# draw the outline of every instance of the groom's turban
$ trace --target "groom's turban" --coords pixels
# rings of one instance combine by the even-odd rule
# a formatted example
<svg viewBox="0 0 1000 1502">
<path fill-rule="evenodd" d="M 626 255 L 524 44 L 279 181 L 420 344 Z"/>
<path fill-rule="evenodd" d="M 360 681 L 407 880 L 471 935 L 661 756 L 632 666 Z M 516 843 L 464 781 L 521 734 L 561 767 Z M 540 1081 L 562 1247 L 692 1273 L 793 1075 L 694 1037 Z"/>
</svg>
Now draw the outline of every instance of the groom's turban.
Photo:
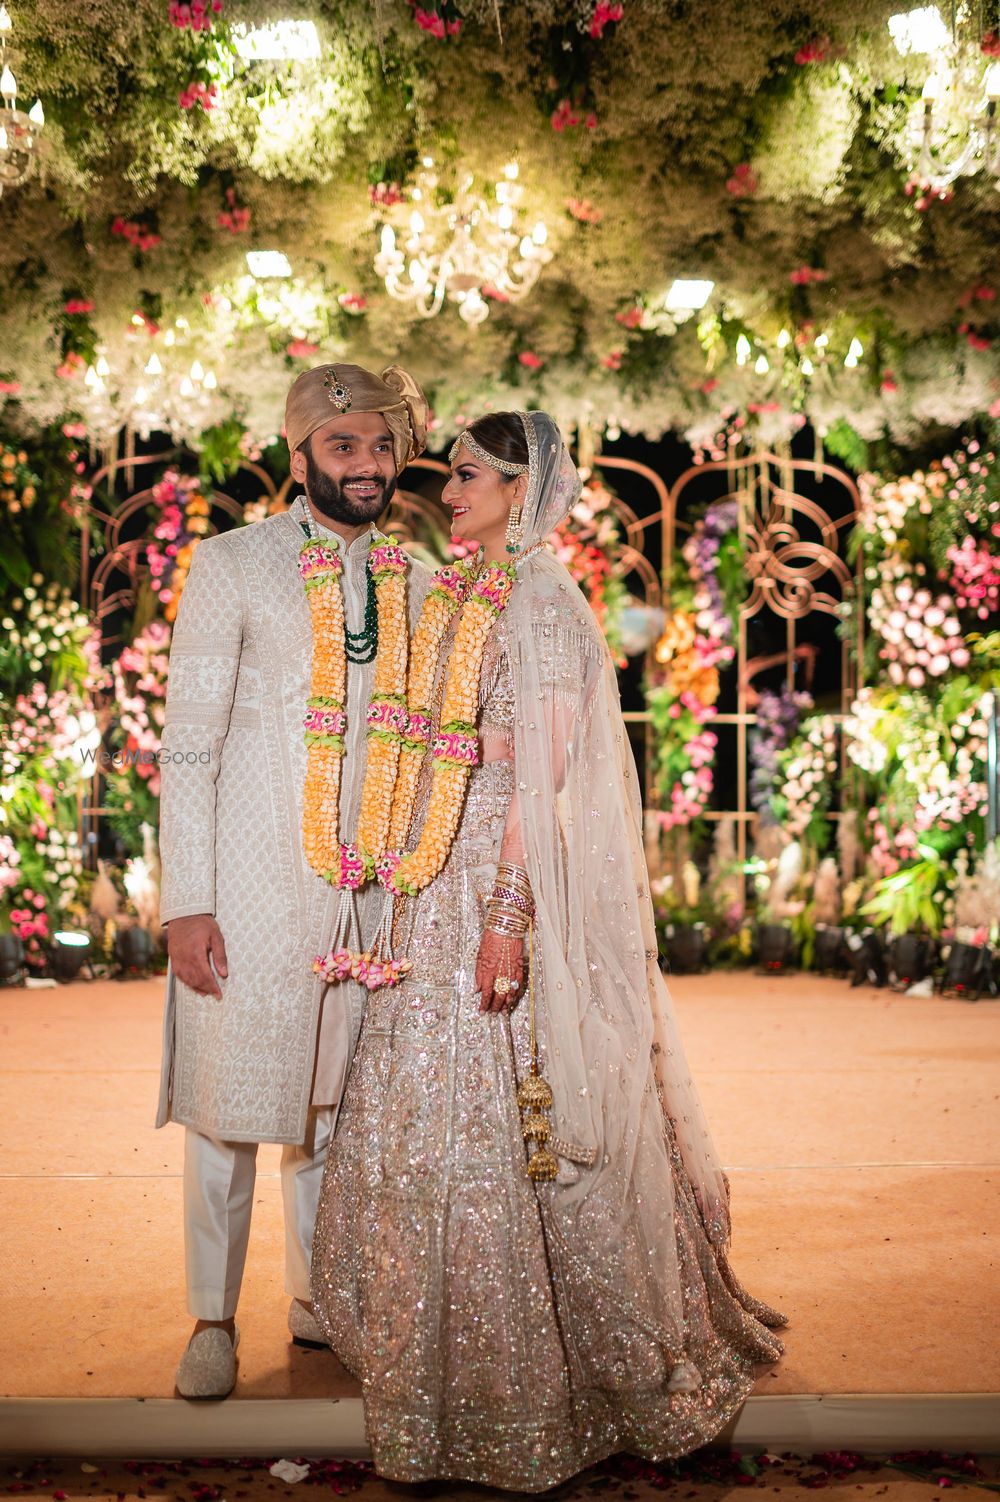
<svg viewBox="0 0 1000 1502">
<path fill-rule="evenodd" d="M 425 446 L 428 414 L 427 400 L 416 381 L 399 367 L 389 366 L 379 376 L 355 364 L 323 364 L 304 372 L 293 383 L 286 400 L 285 431 L 290 452 L 294 452 L 318 429 L 334 418 L 356 412 L 382 413 L 392 436 L 397 474 L 422 452 Z"/>
</svg>

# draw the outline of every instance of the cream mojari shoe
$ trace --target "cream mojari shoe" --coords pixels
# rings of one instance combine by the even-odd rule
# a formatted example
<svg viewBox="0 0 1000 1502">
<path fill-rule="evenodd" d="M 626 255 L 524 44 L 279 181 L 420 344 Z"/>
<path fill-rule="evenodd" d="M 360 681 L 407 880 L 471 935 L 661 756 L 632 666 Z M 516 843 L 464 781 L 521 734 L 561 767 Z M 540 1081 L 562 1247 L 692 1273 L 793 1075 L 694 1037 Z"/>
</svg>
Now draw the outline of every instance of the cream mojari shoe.
<svg viewBox="0 0 1000 1502">
<path fill-rule="evenodd" d="M 175 1386 L 184 1398 L 201 1399 L 218 1399 L 226 1397 L 234 1387 L 236 1378 L 236 1351 L 240 1338 L 239 1326 L 235 1324 L 232 1342 L 225 1328 L 214 1326 L 204 1329 L 191 1338 L 177 1369 Z"/>
<path fill-rule="evenodd" d="M 293 1298 L 289 1306 L 287 1322 L 288 1328 L 293 1337 L 293 1343 L 310 1348 L 328 1348 L 328 1343 L 320 1326 L 314 1315 L 297 1300 Z"/>
</svg>

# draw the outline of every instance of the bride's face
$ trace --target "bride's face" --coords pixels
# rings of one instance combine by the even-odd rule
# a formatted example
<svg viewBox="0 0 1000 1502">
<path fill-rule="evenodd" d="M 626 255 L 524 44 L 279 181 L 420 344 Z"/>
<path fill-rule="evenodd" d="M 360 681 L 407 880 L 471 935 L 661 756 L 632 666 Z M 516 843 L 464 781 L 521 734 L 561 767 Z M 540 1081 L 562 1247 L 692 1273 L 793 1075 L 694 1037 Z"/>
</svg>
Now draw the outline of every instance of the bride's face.
<svg viewBox="0 0 1000 1502">
<path fill-rule="evenodd" d="M 452 509 L 452 536 L 468 540 L 484 541 L 505 531 L 511 506 L 523 500 L 525 484 L 522 476 L 507 481 L 494 469 L 470 456 L 462 445 L 456 455 L 451 475 L 442 493 L 442 501 Z"/>
</svg>

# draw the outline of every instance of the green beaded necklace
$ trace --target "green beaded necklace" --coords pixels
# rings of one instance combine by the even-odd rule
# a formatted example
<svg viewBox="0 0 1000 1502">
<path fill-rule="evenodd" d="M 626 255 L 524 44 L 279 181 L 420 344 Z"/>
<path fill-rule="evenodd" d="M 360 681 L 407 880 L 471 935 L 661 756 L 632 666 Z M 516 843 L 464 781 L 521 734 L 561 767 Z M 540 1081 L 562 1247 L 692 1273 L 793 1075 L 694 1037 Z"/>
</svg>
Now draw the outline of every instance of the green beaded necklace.
<svg viewBox="0 0 1000 1502">
<path fill-rule="evenodd" d="M 345 625 L 345 651 L 348 662 L 362 665 L 373 661 L 377 654 L 378 644 L 378 617 L 375 585 L 370 566 L 366 562 L 366 596 L 364 621 L 360 632 L 353 632 Z M 306 519 L 300 519 L 299 523 L 306 537 L 311 538 L 319 535 L 307 505 L 303 500 L 301 509 Z"/>
</svg>

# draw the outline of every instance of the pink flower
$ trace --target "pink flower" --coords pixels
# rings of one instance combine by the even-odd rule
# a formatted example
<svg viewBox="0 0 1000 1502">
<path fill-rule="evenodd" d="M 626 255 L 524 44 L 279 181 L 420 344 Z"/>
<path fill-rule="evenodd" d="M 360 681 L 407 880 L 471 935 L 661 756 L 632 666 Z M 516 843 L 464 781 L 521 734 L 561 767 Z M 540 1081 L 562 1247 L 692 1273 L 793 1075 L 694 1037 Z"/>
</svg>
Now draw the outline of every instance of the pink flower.
<svg viewBox="0 0 1000 1502">
<path fill-rule="evenodd" d="M 642 327 L 644 316 L 644 310 L 640 307 L 634 307 L 614 315 L 617 322 L 628 329 L 633 330 Z"/>
<path fill-rule="evenodd" d="M 310 358 L 318 352 L 319 346 L 304 339 L 296 339 L 289 342 L 286 348 L 287 354 L 293 358 Z"/>
<path fill-rule="evenodd" d="M 580 222 L 595 224 L 599 223 L 603 217 L 602 211 L 598 210 L 588 199 L 568 198 L 566 202 L 566 207 L 571 216 Z"/>
<path fill-rule="evenodd" d="M 755 195 L 759 188 L 759 180 L 750 163 L 744 162 L 738 165 L 726 182 L 726 189 L 733 197 L 746 197 Z"/>
<path fill-rule="evenodd" d="M 538 370 L 545 364 L 544 360 L 531 351 L 525 351 L 519 354 L 518 359 L 520 364 L 525 367 L 532 370 Z"/>
<path fill-rule="evenodd" d="M 829 279 L 829 273 L 824 270 L 803 265 L 791 272 L 789 278 L 793 285 L 808 285 L 812 283 L 824 282 Z"/>
<path fill-rule="evenodd" d="M 568 99 L 562 99 L 550 118 L 552 128 L 559 133 L 563 132 L 566 128 L 578 126 L 581 122 L 581 117 L 575 113 Z"/>
<path fill-rule="evenodd" d="M 970 347 L 978 351 L 983 351 L 988 350 L 991 346 L 992 341 L 989 337 L 978 333 L 970 328 L 966 334 L 966 339 Z"/>
<path fill-rule="evenodd" d="M 605 368 L 616 371 L 620 369 L 622 361 L 622 356 L 623 352 L 620 350 L 615 350 L 601 359 L 601 363 Z"/>
<path fill-rule="evenodd" d="M 344 292 L 338 296 L 338 303 L 344 311 L 358 316 L 367 309 L 367 299 L 361 294 L 350 292 Z"/>
<path fill-rule="evenodd" d="M 794 60 L 797 65 L 802 66 L 812 63 L 825 61 L 830 54 L 831 44 L 829 36 L 824 34 L 813 38 L 795 54 Z"/>
<path fill-rule="evenodd" d="M 436 12 L 427 12 L 417 6 L 414 10 L 414 19 L 418 27 L 439 39 L 444 39 L 446 35 L 446 27 L 444 19 Z"/>
<path fill-rule="evenodd" d="M 369 197 L 373 206 L 382 207 L 391 207 L 403 201 L 403 194 L 398 183 L 393 183 L 380 182 L 369 187 Z"/>
<path fill-rule="evenodd" d="M 219 101 L 219 97 L 217 85 L 213 84 L 207 86 L 199 81 L 192 81 L 179 96 L 180 107 L 185 110 L 189 110 L 200 104 L 203 110 L 207 112 L 214 108 Z"/>
<path fill-rule="evenodd" d="M 898 387 L 892 371 L 886 370 L 882 375 L 880 388 L 883 394 L 889 395 L 897 393 Z"/>
<path fill-rule="evenodd" d="M 623 4 L 608 4 L 601 0 L 597 0 L 590 26 L 590 37 L 599 40 L 603 35 L 604 29 L 608 24 L 620 22 L 623 17 Z"/>
<path fill-rule="evenodd" d="M 234 188 L 230 187 L 226 191 L 226 201 L 229 209 L 220 211 L 218 215 L 218 227 L 227 229 L 234 234 L 244 232 L 249 228 L 251 217 L 251 209 L 238 205 Z"/>
<path fill-rule="evenodd" d="M 89 313 L 93 311 L 95 307 L 94 302 L 86 299 L 70 299 L 64 305 L 64 312 L 71 315 L 81 315 Z"/>
<path fill-rule="evenodd" d="M 989 31 L 984 34 L 981 40 L 981 51 L 984 56 L 996 58 L 1000 58 L 1000 32 L 994 29 Z"/>
<path fill-rule="evenodd" d="M 74 379 L 81 369 L 85 368 L 87 362 L 77 352 L 70 351 L 55 372 L 57 377 L 63 379 Z"/>
<path fill-rule="evenodd" d="M 21 390 L 21 383 L 17 381 L 0 380 L 0 394 L 9 395 L 17 395 Z"/>
</svg>

